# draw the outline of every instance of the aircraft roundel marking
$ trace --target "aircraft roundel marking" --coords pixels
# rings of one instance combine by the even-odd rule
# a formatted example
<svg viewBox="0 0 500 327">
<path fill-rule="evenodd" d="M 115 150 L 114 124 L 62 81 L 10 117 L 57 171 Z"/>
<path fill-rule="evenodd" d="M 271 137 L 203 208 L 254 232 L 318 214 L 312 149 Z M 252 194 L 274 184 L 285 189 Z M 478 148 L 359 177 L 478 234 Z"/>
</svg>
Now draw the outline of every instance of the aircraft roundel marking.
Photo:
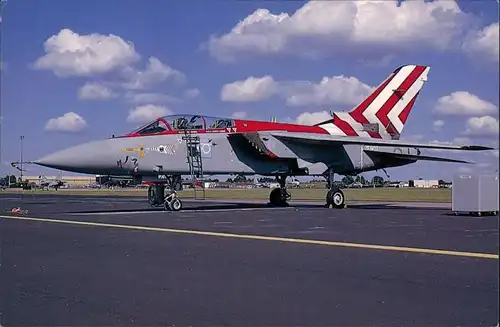
<svg viewBox="0 0 500 327">
<path fill-rule="evenodd" d="M 201 150 L 203 154 L 209 154 L 211 151 L 211 147 L 209 143 L 205 143 L 201 144 Z"/>
</svg>

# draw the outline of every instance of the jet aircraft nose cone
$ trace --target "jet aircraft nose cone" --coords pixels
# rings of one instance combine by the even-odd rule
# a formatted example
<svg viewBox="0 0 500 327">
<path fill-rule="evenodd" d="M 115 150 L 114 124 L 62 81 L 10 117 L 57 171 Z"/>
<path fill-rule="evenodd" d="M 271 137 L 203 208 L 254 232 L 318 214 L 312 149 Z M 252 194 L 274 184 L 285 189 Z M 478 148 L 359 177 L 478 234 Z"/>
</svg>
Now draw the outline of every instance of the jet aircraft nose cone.
<svg viewBox="0 0 500 327">
<path fill-rule="evenodd" d="M 53 153 L 34 161 L 35 164 L 51 168 L 75 172 L 88 173 L 93 173 L 110 166 L 112 161 L 110 147 L 108 143 L 104 141 L 95 141 L 72 147 Z"/>
<path fill-rule="evenodd" d="M 74 166 L 75 153 L 73 153 L 72 149 L 64 149 L 66 150 L 59 151 L 43 157 L 39 159 L 34 161 L 34 163 L 39 165 L 44 166 L 51 168 L 61 169 L 64 167 L 69 167 Z"/>
</svg>

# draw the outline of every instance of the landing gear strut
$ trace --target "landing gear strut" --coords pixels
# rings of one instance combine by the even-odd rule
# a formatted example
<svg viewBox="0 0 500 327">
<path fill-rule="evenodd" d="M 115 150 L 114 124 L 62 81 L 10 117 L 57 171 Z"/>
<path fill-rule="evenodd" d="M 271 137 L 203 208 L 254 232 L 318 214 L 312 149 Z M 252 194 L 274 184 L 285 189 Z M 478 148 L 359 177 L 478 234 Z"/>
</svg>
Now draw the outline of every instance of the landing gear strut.
<svg viewBox="0 0 500 327">
<path fill-rule="evenodd" d="M 334 173 L 330 168 L 327 174 L 327 186 L 329 190 L 326 195 L 326 202 L 325 207 L 328 208 L 332 207 L 333 208 L 345 208 L 346 203 L 345 202 L 345 197 L 343 193 L 340 189 L 339 187 L 334 184 Z"/>
<path fill-rule="evenodd" d="M 270 199 L 270 204 L 276 206 L 284 207 L 288 206 L 287 200 L 288 201 L 291 197 L 291 196 L 289 192 L 287 192 L 286 185 L 286 176 L 277 176 L 276 178 L 281 187 L 277 188 L 276 188 L 271 191 L 269 201 Z"/>
<path fill-rule="evenodd" d="M 168 211 L 178 211 L 182 209 L 182 201 L 178 197 L 176 193 L 176 187 L 180 181 L 180 176 L 176 175 L 171 176 L 167 176 L 167 180 L 166 184 L 159 184 L 153 185 L 148 188 L 148 201 L 151 206 L 159 206 L 163 205 L 164 209 Z M 168 190 L 166 191 L 164 186 L 168 186 Z"/>
</svg>

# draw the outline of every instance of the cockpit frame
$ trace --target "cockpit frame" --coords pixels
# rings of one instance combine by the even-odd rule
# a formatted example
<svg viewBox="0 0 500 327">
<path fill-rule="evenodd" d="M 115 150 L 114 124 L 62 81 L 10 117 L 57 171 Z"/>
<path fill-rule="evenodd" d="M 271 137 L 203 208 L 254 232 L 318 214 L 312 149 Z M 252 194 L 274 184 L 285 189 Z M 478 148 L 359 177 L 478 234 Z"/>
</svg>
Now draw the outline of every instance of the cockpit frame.
<svg viewBox="0 0 500 327">
<path fill-rule="evenodd" d="M 221 117 L 190 114 L 178 114 L 176 115 L 169 115 L 158 118 L 142 126 L 136 130 L 128 134 L 130 136 L 143 136 L 169 134 L 184 133 L 185 131 L 204 132 L 227 130 L 235 127 L 235 120 L 230 118 L 225 118 Z"/>
</svg>

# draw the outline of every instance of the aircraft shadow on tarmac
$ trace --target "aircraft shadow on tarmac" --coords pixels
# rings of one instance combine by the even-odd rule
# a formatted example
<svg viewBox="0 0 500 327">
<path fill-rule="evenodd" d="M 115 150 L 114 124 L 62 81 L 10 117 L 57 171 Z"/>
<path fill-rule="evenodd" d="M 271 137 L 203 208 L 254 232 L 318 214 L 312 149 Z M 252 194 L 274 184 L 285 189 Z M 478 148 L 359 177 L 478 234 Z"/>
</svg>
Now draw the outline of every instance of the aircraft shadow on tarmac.
<svg viewBox="0 0 500 327">
<path fill-rule="evenodd" d="M 212 204 L 204 204 L 200 205 L 192 204 L 184 206 L 182 211 L 200 211 L 223 210 L 254 209 L 262 209 L 266 208 L 271 209 L 284 209 L 288 208 L 303 209 L 314 209 L 325 208 L 324 204 L 295 204 L 291 203 L 289 207 L 275 207 L 266 203 L 214 203 Z M 150 207 L 146 208 L 142 207 L 138 208 L 129 208 L 125 209 L 121 208 L 94 210 L 84 210 L 70 211 L 67 213 L 84 213 L 88 214 L 97 213 L 110 213 L 145 212 L 159 212 L 164 211 L 163 207 Z M 429 208 L 410 208 L 402 206 L 397 206 L 386 204 L 354 204 L 349 206 L 343 210 L 353 209 L 369 210 L 378 209 L 407 210 L 409 209 L 418 210 L 429 210 Z M 444 209 L 435 208 L 431 209 L 442 211 Z M 331 210 L 341 210 L 343 209 L 328 209 Z"/>
<path fill-rule="evenodd" d="M 453 216 L 472 217 L 492 217 L 492 216 L 496 217 L 500 217 L 500 213 L 490 212 L 483 212 L 480 214 L 479 214 L 476 212 L 460 212 L 455 214 L 454 212 L 447 211 L 447 212 L 442 214 L 442 215 L 449 216 Z"/>
<path fill-rule="evenodd" d="M 225 204 L 214 204 L 192 205 L 187 205 L 183 207 L 182 211 L 199 211 L 222 210 L 229 210 L 248 209 L 257 208 L 255 209 L 268 208 L 273 208 L 280 209 L 280 207 L 274 207 L 268 204 L 261 203 L 251 204 Z M 163 207 L 159 206 L 161 207 L 137 208 L 122 209 L 118 208 L 114 209 L 74 211 L 68 213 L 103 213 L 110 212 L 108 213 L 121 212 L 125 213 L 128 212 L 136 212 L 140 211 L 147 212 L 164 211 Z M 314 205 L 290 205 L 289 209 L 290 208 L 317 208 L 322 206 Z"/>
</svg>

